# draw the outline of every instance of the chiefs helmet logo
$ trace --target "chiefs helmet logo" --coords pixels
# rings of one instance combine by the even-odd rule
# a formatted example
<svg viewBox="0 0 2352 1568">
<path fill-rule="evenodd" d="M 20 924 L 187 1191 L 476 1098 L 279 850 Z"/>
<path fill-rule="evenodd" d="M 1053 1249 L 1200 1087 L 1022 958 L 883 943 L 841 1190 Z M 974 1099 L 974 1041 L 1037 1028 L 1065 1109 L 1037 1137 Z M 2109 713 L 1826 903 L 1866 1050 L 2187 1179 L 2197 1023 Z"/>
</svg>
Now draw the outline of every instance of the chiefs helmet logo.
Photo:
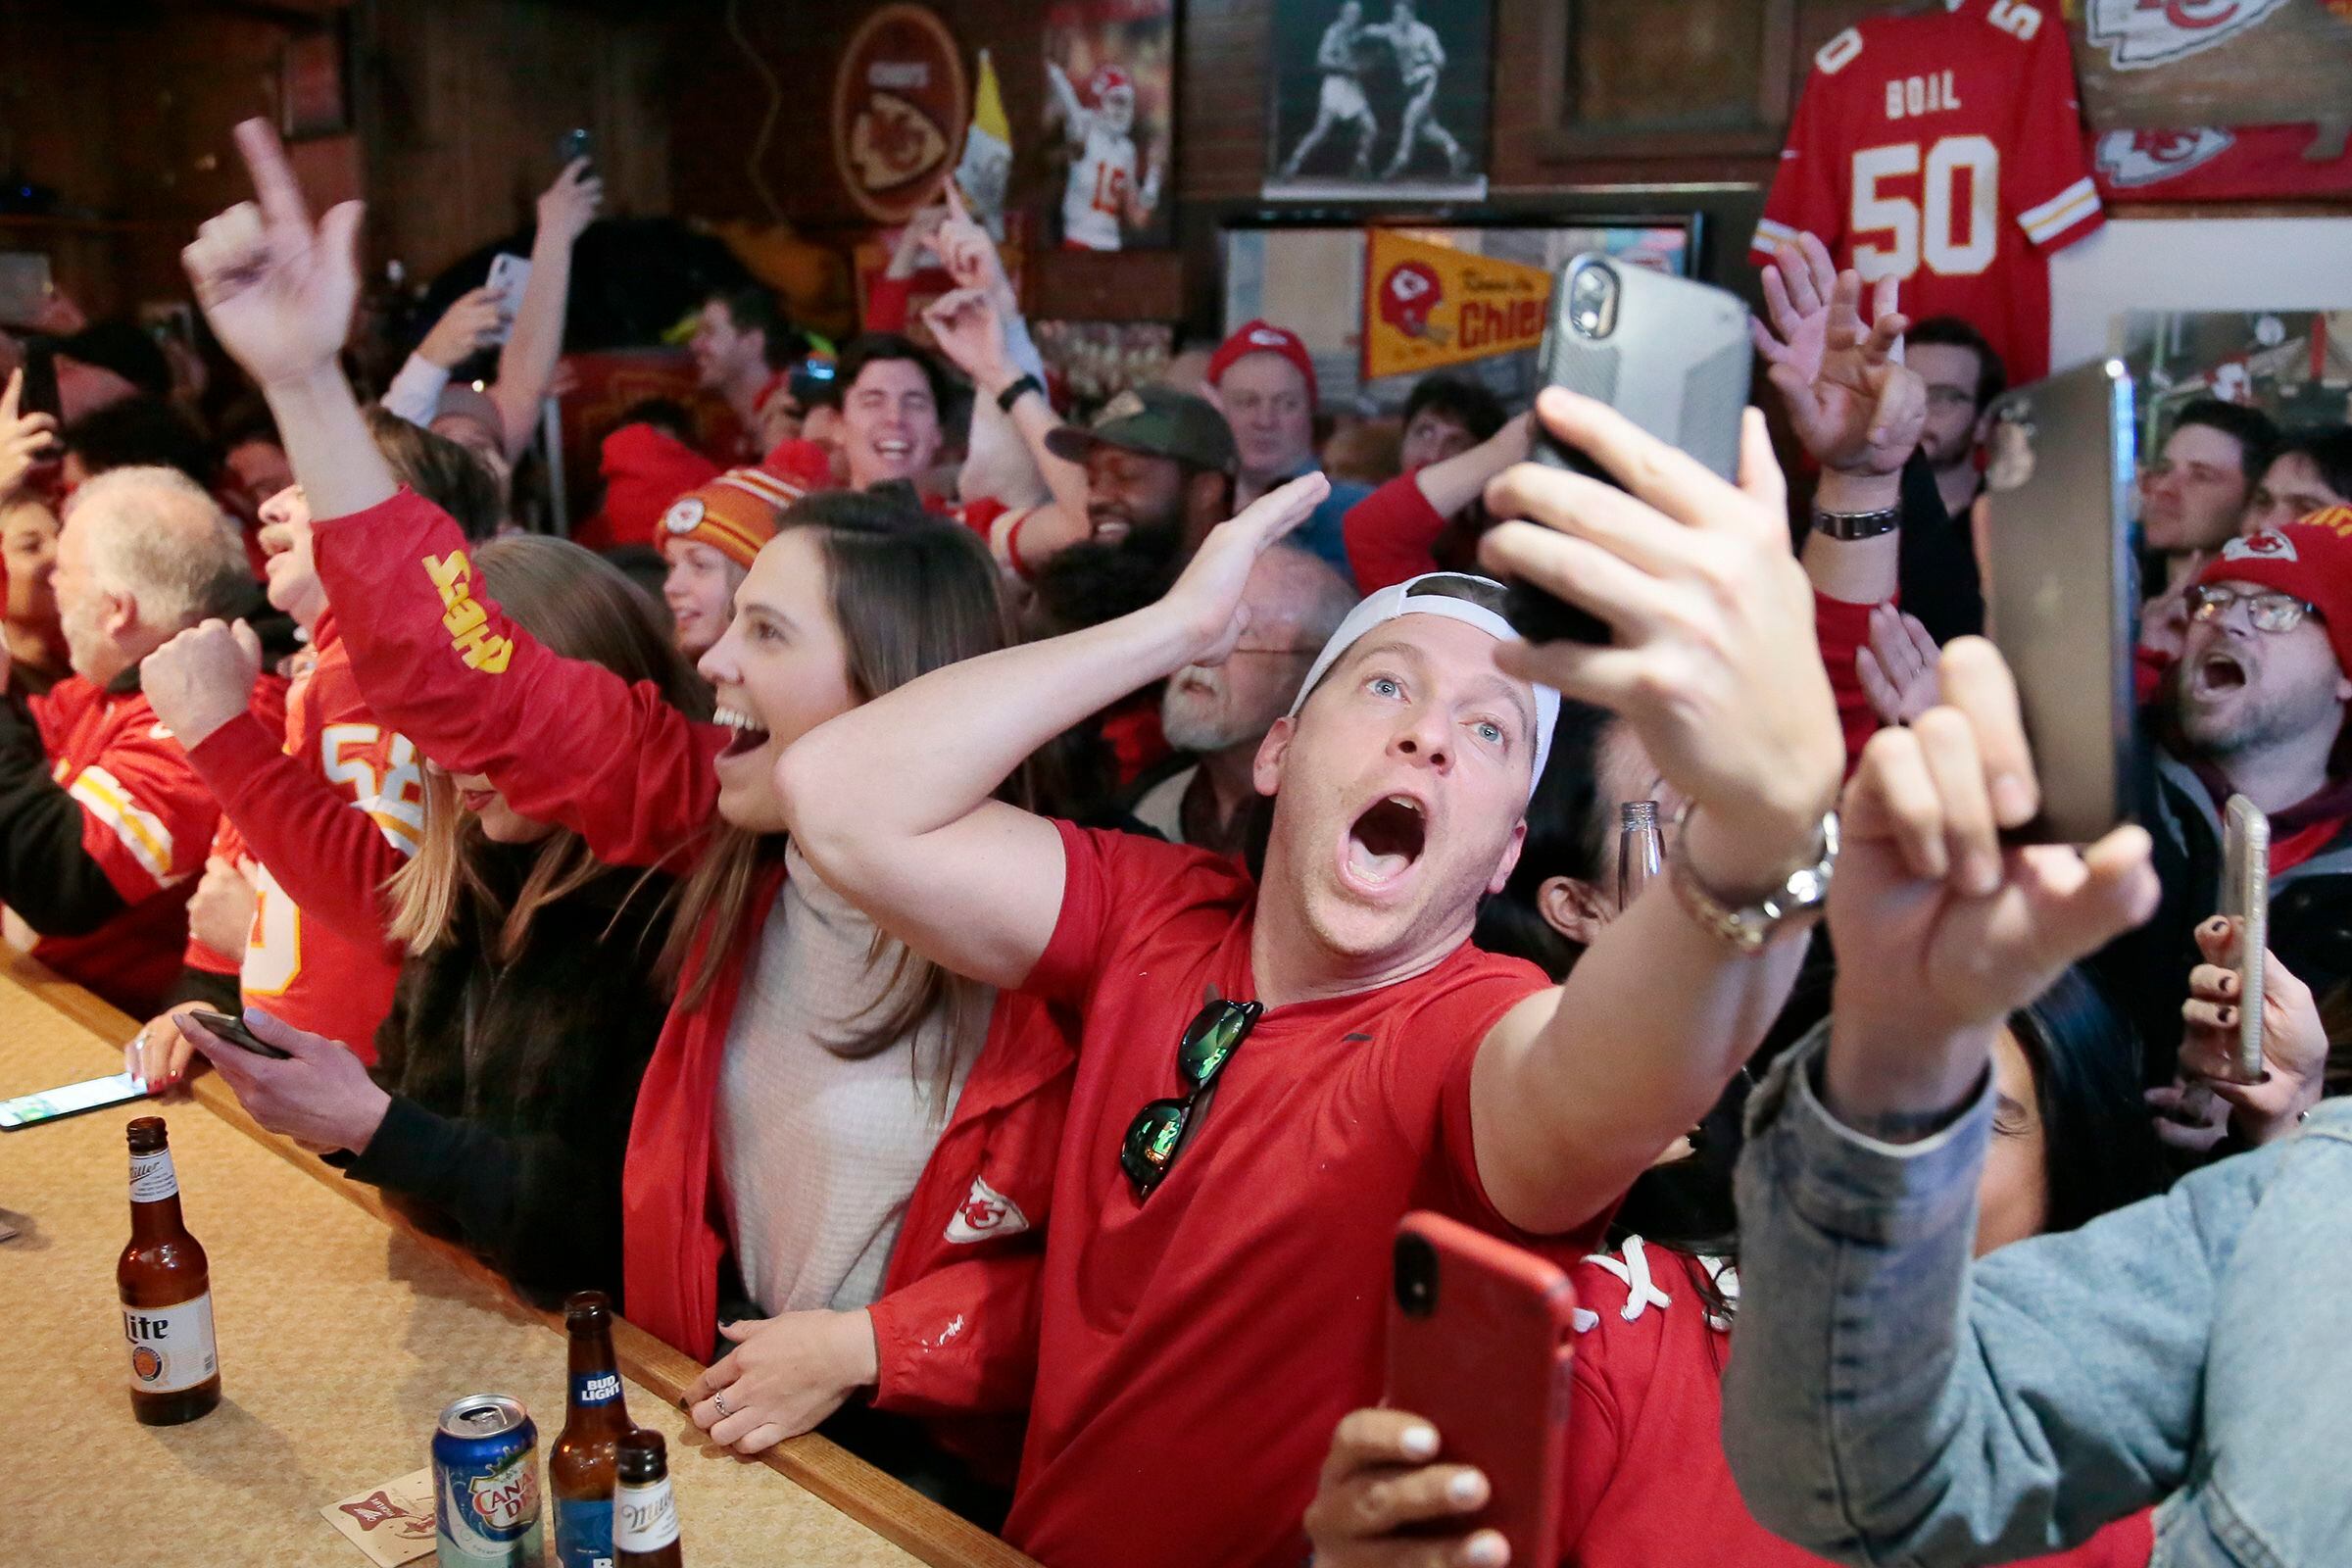
<svg viewBox="0 0 2352 1568">
<path fill-rule="evenodd" d="M 1403 261 L 1391 269 L 1378 288 L 1380 318 L 1390 326 L 1410 337 L 1444 341 L 1445 333 L 1432 327 L 1428 317 L 1444 298 L 1443 283 L 1434 269 L 1418 261 Z"/>
<path fill-rule="evenodd" d="M 2291 540 L 2278 530 L 2267 530 L 2250 537 L 2231 538 L 2224 548 L 2223 555 L 2225 560 L 2268 560 L 2298 562 L 2299 556 Z"/>
<path fill-rule="evenodd" d="M 2099 174 L 2111 187 L 2139 188 L 2164 182 L 2213 160 L 2234 144 L 2234 138 L 2225 129 L 2208 127 L 2193 129 L 2152 129 L 2108 131 L 2097 139 L 2095 161 Z"/>
<path fill-rule="evenodd" d="M 2089 0 L 2084 25 L 2090 43 L 2104 49 L 2116 70 L 2141 70 L 2163 65 L 2211 47 L 2261 23 L 2285 4 L 2287 0 Z"/>
<path fill-rule="evenodd" d="M 996 1190 L 981 1177 L 975 1176 L 965 1199 L 945 1227 L 945 1239 L 952 1244 L 969 1244 L 1019 1233 L 1030 1229 L 1030 1222 L 1013 1200 Z"/>
<path fill-rule="evenodd" d="M 662 519 L 663 526 L 669 533 L 682 535 L 691 532 L 703 519 L 706 514 L 705 504 L 698 498 L 689 496 L 679 499 L 665 513 Z"/>
</svg>

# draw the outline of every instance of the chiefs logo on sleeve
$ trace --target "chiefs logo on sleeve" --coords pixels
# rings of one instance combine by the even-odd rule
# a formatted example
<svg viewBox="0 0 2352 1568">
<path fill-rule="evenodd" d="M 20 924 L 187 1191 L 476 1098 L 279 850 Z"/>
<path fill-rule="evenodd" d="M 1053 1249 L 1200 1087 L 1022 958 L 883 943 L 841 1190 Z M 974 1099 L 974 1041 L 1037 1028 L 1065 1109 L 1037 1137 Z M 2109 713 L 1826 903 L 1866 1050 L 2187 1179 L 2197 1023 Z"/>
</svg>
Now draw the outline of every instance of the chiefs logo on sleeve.
<svg viewBox="0 0 2352 1568">
<path fill-rule="evenodd" d="M 944 1233 L 947 1241 L 954 1244 L 971 1244 L 1020 1233 L 1030 1229 L 1030 1222 L 1013 1200 L 996 1190 L 981 1177 L 975 1176 L 965 1199 L 950 1219 Z"/>
</svg>

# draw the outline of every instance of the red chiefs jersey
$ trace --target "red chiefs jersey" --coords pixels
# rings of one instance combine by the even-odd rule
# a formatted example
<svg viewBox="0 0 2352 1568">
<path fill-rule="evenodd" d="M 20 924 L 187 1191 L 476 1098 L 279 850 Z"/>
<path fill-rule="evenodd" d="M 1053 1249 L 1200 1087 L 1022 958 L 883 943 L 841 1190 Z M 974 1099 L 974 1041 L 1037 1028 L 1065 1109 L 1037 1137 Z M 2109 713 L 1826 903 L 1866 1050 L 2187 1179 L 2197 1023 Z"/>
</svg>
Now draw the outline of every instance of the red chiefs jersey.
<svg viewBox="0 0 2352 1568">
<path fill-rule="evenodd" d="M 385 850 L 341 870 L 366 882 L 362 897 L 370 897 L 384 875 L 415 852 L 422 829 L 421 760 L 411 741 L 377 723 L 360 692 L 347 650 L 324 617 L 313 634 L 318 657 L 313 671 L 295 684 L 286 709 L 285 753 L 317 774 L 375 826 Z M 343 1043 L 372 1062 L 374 1032 L 390 1007 L 399 965 L 381 943 L 360 943 L 321 920 L 308 920 L 266 862 L 260 869 L 255 916 L 240 971 L 242 996 L 298 1027 Z"/>
<path fill-rule="evenodd" d="M 2083 152 L 2079 103 L 2064 23 L 2057 6 L 2019 0 L 1958 0 L 1940 11 L 1871 19 L 1838 34 L 1816 55 L 1752 249 L 1759 266 L 1800 230 L 1815 233 L 1843 268 L 1902 279 L 1901 307 L 1913 319 L 1954 315 L 1977 326 L 2001 354 L 2012 383 L 2037 379 L 2047 372 L 2050 335 L 2047 256 L 2096 229 L 2105 217 Z"/>
<path fill-rule="evenodd" d="M 2319 133 L 2311 123 L 2180 129 L 2120 129 L 2089 137 L 2089 149 L 2096 185 L 2105 200 L 2125 202 L 2214 202 L 2276 199 L 2339 199 L 2352 194 L 2352 147 L 2331 158 L 2314 161 L 2306 157 Z"/>
<path fill-rule="evenodd" d="M 86 935 L 41 938 L 32 956 L 135 1016 L 149 1017 L 177 977 L 186 937 L 185 906 L 212 841 L 219 809 L 177 742 L 159 721 L 143 693 L 105 691 L 79 676 L 71 676 L 29 705 L 55 776 L 81 809 L 81 849 L 99 865 L 126 907 Z"/>
<path fill-rule="evenodd" d="M 283 729 L 289 698 L 289 682 L 271 672 L 258 678 L 250 710 L 254 716 L 271 729 Z M 222 953 L 203 941 L 191 927 L 183 956 L 185 966 L 208 974 L 229 976 L 240 973 L 242 952 Z M 250 868 L 254 856 L 243 835 L 223 813 L 218 820 L 206 860 L 217 859 Z"/>
</svg>

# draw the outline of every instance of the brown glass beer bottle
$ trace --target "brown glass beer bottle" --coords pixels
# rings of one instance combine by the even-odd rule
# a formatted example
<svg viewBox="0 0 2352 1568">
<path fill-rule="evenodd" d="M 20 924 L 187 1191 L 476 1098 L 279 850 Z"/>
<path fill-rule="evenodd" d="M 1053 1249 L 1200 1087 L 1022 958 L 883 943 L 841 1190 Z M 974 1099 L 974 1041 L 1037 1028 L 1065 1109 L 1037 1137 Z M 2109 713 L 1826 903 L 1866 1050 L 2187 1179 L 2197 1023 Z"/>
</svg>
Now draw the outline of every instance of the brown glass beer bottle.
<svg viewBox="0 0 2352 1568">
<path fill-rule="evenodd" d="M 613 1521 L 614 1568 L 682 1568 L 677 1519 L 667 1471 L 664 1439 L 657 1432 L 636 1428 L 620 1439 L 616 1449 L 616 1492 Z"/>
<path fill-rule="evenodd" d="M 616 1444 L 631 1429 L 612 1343 L 610 1299 L 603 1292 L 581 1292 L 565 1298 L 565 1321 L 568 1338 L 568 1392 L 565 1423 L 549 1451 L 548 1475 L 559 1568 L 594 1568 L 612 1560 Z"/>
<path fill-rule="evenodd" d="M 186 1228 L 164 1119 L 148 1115 L 131 1120 L 125 1129 L 130 1160 L 131 1237 L 118 1263 L 118 1284 L 130 1361 L 130 1394 L 136 1420 L 156 1427 L 196 1420 L 216 1407 L 220 1397 L 206 1252 Z"/>
</svg>

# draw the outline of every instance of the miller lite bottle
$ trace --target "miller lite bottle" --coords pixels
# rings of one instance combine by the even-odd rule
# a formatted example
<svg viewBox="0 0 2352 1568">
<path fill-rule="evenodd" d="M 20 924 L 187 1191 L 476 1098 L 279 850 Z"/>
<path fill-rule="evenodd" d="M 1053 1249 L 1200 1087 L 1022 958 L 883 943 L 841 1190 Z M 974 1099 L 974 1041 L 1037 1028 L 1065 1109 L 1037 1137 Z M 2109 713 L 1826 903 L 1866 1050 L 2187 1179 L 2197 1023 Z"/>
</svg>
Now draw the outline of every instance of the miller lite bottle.
<svg viewBox="0 0 2352 1568">
<path fill-rule="evenodd" d="M 565 1322 L 568 1338 L 568 1394 L 565 1423 L 549 1452 L 549 1494 L 553 1502 L 557 1562 L 561 1568 L 610 1568 L 613 1557 L 613 1521 L 616 1445 L 631 1429 L 612 1343 L 610 1302 L 604 1292 L 581 1292 L 565 1298 Z"/>
<path fill-rule="evenodd" d="M 206 1252 L 185 1227 L 165 1120 L 145 1115 L 127 1123 L 131 1236 L 118 1262 L 118 1285 L 130 1362 L 130 1395 L 136 1420 L 153 1427 L 196 1420 L 216 1407 L 220 1397 Z"/>
<path fill-rule="evenodd" d="M 616 1492 L 613 1523 L 614 1568 L 682 1568 L 676 1513 L 666 1466 L 665 1442 L 658 1432 L 637 1428 L 619 1439 L 616 1453 Z"/>
</svg>

